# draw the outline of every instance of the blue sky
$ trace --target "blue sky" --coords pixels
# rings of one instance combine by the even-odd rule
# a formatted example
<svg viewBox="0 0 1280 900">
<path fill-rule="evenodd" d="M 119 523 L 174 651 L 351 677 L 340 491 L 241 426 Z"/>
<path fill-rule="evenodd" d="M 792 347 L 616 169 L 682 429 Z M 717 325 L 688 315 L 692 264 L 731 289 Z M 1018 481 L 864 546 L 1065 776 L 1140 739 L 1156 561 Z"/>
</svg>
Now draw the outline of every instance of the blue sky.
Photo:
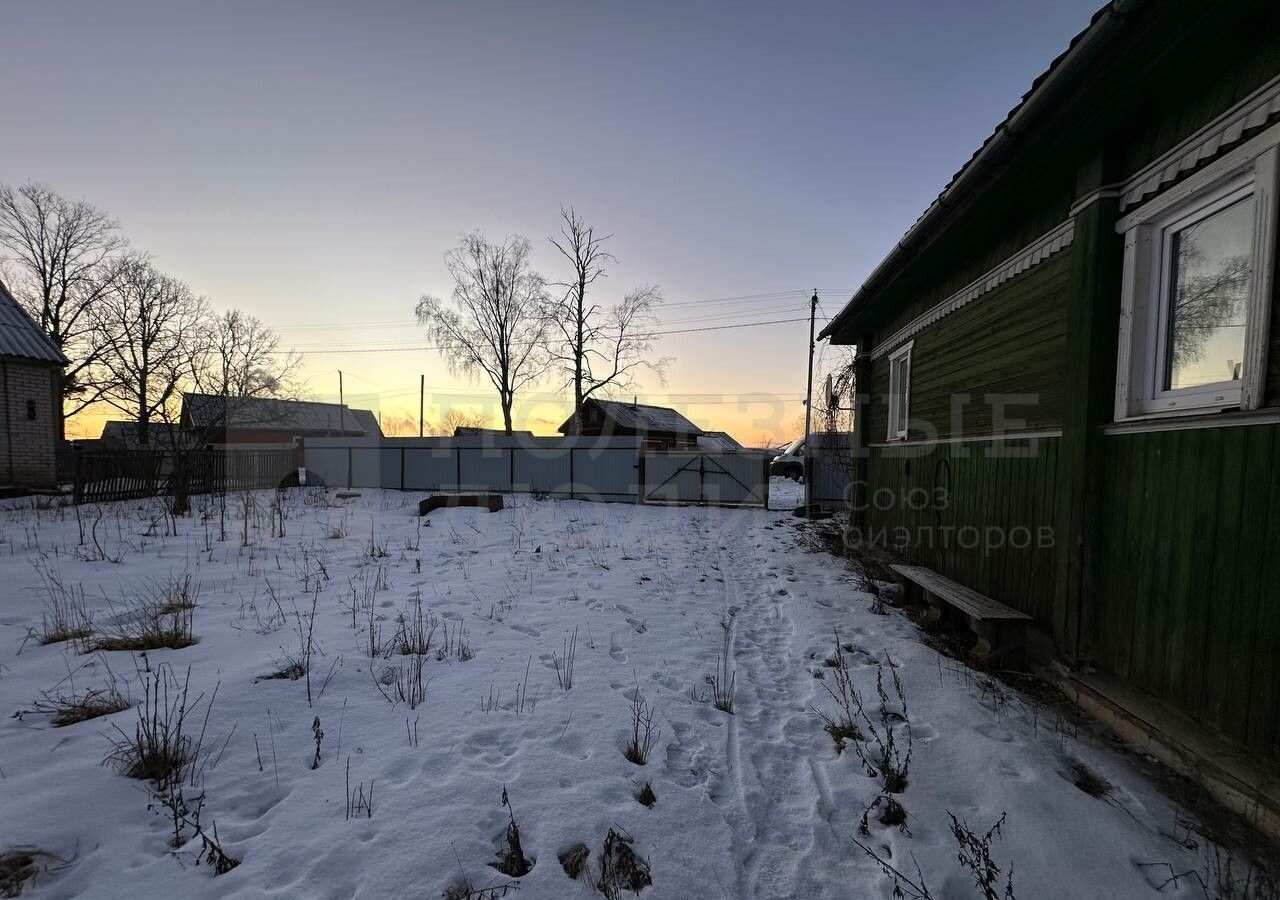
<svg viewBox="0 0 1280 900">
<path fill-rule="evenodd" d="M 832 315 L 1073 34 L 1085 26 L 1097 2 L 728 3 L 160 3 L 120 0 L 112 3 L 9 3 L 0 66 L 0 181 L 40 180 L 116 215 L 131 241 L 218 306 L 239 306 L 266 320 L 306 354 L 311 390 L 319 396 L 336 392 L 336 368 L 348 372 L 347 393 L 390 411 L 416 414 L 418 375 L 424 372 L 438 404 L 480 396 L 480 385 L 456 379 L 432 351 L 388 352 L 388 347 L 426 343 L 411 320 L 416 297 L 450 290 L 441 257 L 463 232 L 522 233 L 535 240 L 535 264 L 554 279 L 557 259 L 547 242 L 562 203 L 572 203 L 612 239 L 619 262 L 601 289 L 605 301 L 640 283 L 659 283 L 671 305 L 661 312 L 668 329 L 804 316 L 804 293 L 819 287 L 825 314 Z M 805 324 L 668 335 L 660 351 L 675 358 L 665 386 L 648 378 L 641 393 L 683 407 L 704 427 L 729 428 L 742 439 L 793 431 L 804 386 Z M 559 402 L 548 397 L 524 415 L 540 431 L 561 414 Z M 778 395 L 778 404 L 739 406 L 732 398 L 757 392 Z M 708 304 L 688 302 L 766 294 L 768 298 Z"/>
</svg>

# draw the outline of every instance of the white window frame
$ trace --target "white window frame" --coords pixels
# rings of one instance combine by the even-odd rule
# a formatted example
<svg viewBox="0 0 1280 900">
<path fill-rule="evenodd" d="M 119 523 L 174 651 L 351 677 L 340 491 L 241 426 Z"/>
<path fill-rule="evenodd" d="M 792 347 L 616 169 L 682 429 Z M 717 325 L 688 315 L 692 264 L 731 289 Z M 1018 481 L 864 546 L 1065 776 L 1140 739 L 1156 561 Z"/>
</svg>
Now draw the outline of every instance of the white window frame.
<svg viewBox="0 0 1280 900">
<path fill-rule="evenodd" d="M 1195 414 L 1233 409 L 1257 409 L 1263 402 L 1270 326 L 1277 220 L 1277 179 L 1280 172 L 1280 126 L 1274 126 L 1121 219 L 1116 230 L 1124 235 L 1124 266 L 1115 405 L 1116 421 L 1155 416 Z M 1171 241 L 1174 232 L 1251 195 L 1254 201 L 1253 264 L 1246 296 L 1247 320 L 1242 380 L 1172 390 L 1163 390 L 1164 360 L 1167 349 Z"/>
<path fill-rule="evenodd" d="M 910 409 L 910 397 L 913 339 L 888 354 L 890 379 L 888 397 L 888 419 L 887 440 L 892 441 L 906 440 L 909 433 Z M 905 384 L 895 385 L 895 376 L 899 361 L 903 361 L 903 370 L 905 374 Z M 898 418 L 898 402 L 899 388 L 902 394 L 902 420 Z"/>
</svg>

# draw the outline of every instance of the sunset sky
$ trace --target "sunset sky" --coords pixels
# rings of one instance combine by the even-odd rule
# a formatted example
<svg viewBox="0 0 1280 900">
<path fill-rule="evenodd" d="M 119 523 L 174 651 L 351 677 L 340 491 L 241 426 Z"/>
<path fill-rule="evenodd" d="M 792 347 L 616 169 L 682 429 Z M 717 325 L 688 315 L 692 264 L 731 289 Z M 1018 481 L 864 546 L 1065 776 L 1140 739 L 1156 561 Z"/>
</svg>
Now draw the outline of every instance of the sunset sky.
<svg viewBox="0 0 1280 900">
<path fill-rule="evenodd" d="M 534 264 L 552 281 L 566 274 L 545 236 L 555 231 L 560 204 L 571 204 L 601 231 L 615 233 L 608 247 L 619 259 L 596 296 L 610 304 L 635 285 L 655 282 L 663 291 L 661 355 L 674 357 L 665 385 L 648 377 L 639 397 L 678 407 L 704 428 L 726 429 L 746 443 L 792 437 L 804 410 L 807 296 L 818 288 L 822 326 L 1094 10 L 1099 0 L 869 3 L 510 3 L 118 2 L 7 4 L 0 64 L 0 182 L 40 181 L 108 210 L 133 244 L 220 308 L 237 306 L 265 320 L 302 353 L 311 396 L 335 400 L 342 369 L 348 403 L 416 421 L 419 374 L 426 374 L 428 419 L 448 405 L 492 403 L 487 386 L 453 376 L 412 319 L 417 297 L 451 291 L 442 256 L 467 230 L 526 235 L 535 242 Z M 524 426 L 550 433 L 566 414 L 564 394 L 550 381 L 517 410 Z M 797 320 L 760 327 L 717 327 L 772 320 Z M 98 422 L 87 418 L 72 431 L 96 433 Z"/>
</svg>

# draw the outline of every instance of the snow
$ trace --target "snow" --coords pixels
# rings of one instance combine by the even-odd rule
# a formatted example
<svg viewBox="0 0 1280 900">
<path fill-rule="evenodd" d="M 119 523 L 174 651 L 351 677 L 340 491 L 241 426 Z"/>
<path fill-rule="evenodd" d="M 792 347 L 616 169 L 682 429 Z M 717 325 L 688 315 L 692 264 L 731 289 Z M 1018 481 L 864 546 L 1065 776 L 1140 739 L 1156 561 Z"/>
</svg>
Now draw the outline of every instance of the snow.
<svg viewBox="0 0 1280 900">
<path fill-rule="evenodd" d="M 810 706 L 834 712 L 825 665 L 838 630 L 857 686 L 875 707 L 877 663 L 894 665 L 903 682 L 914 745 L 906 791 L 907 832 L 871 820 L 863 842 L 913 876 L 918 864 L 935 897 L 975 897 L 970 875 L 958 867 L 947 809 L 982 831 L 1008 813 L 994 858 L 1013 865 L 1018 898 L 1190 897 L 1190 885 L 1154 890 L 1169 874 L 1139 864 L 1169 862 L 1179 872 L 1198 867 L 1201 858 L 1171 838 L 1179 812 L 1125 756 L 1086 730 L 1059 727 L 1055 712 L 1005 688 L 1002 700 L 983 679 L 926 647 L 916 626 L 899 614 L 874 615 L 849 563 L 805 547 L 798 520 L 782 511 L 603 504 L 508 497 L 506 510 L 440 509 L 418 524 L 415 494 L 369 491 L 347 501 L 315 489 L 287 494 L 284 538 L 274 537 L 263 494 L 244 547 L 240 497 L 229 498 L 225 541 L 210 497 L 168 537 L 156 500 L 106 505 L 97 532 L 109 560 L 95 560 L 71 510 L 6 507 L 0 517 L 0 848 L 32 844 L 66 861 L 40 877 L 31 897 L 437 897 L 464 874 L 477 888 L 508 880 L 490 867 L 509 819 L 500 800 L 505 787 L 532 869 L 512 896 L 531 899 L 599 896 L 564 874 L 556 855 L 579 841 L 591 847 L 594 870 L 608 829 L 624 829 L 653 870 L 644 898 L 889 898 L 893 884 L 853 842 L 864 810 L 880 792 L 850 749 L 840 755 Z M 192 683 L 198 725 L 216 686 L 205 738 L 204 817 L 241 865 L 220 877 L 195 863 L 198 845 L 170 849 L 165 819 L 149 807 L 145 786 L 102 764 L 112 723 L 131 733 L 135 710 L 55 729 L 31 704 L 72 673 L 77 689 L 105 684 L 108 665 L 137 702 L 147 670 L 167 663 Z M 188 573 L 200 587 L 193 646 L 138 655 L 117 651 L 80 655 L 65 644 L 35 643 L 47 595 L 36 565 L 83 589 L 100 626 L 149 580 Z M 465 627 L 475 658 L 428 659 L 425 704 L 389 703 L 371 677 L 405 658 L 369 660 L 367 623 L 353 622 L 349 604 L 383 569 L 373 608 L 385 641 L 416 596 L 451 629 Z M 305 619 L 320 561 L 329 577 L 318 594 L 311 690 L 324 692 L 308 706 L 305 681 L 261 680 L 297 647 L 295 608 Z M 655 709 L 655 751 L 643 767 L 622 756 L 636 692 Z M 731 716 L 702 699 L 724 638 L 727 625 L 737 694 Z M 352 785 L 374 786 L 372 818 L 346 819 L 347 762 Z M 578 629 L 573 689 L 560 690 L 552 657 Z M 1110 796 L 1100 800 L 1073 786 L 1071 765 L 1078 761 L 1112 784 Z M 312 770 L 314 718 L 324 730 L 320 767 Z M 658 798 L 650 810 L 634 798 L 647 780 Z M 268 583 L 290 621 L 273 623 Z"/>
</svg>

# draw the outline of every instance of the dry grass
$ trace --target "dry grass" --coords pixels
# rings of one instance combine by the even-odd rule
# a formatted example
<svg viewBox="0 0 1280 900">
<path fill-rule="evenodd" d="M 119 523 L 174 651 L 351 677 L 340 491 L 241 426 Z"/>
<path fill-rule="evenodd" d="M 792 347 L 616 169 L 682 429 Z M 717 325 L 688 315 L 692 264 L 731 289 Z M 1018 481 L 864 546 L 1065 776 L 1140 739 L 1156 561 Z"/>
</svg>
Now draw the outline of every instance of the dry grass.
<svg viewBox="0 0 1280 900">
<path fill-rule="evenodd" d="M 637 686 L 635 690 L 635 698 L 630 705 L 631 727 L 631 735 L 624 749 L 624 756 L 632 763 L 642 766 L 647 763 L 654 742 L 660 733 L 653 732 L 653 721 L 654 710 L 644 699 Z"/>
<path fill-rule="evenodd" d="M 55 859 L 52 855 L 33 847 L 19 846 L 0 851 L 0 897 L 17 898 L 29 884 L 33 883 L 37 876 L 43 871 L 42 860 Z"/>
<path fill-rule="evenodd" d="M 66 726 L 127 710 L 131 705 L 114 683 L 105 688 L 87 690 L 83 692 L 49 693 L 33 705 L 36 711 L 51 715 L 50 723 L 56 727 Z"/>
<path fill-rule="evenodd" d="M 42 615 L 41 628 L 37 635 L 39 643 L 43 645 L 67 641 L 74 642 L 85 642 L 93 635 L 93 618 L 87 607 L 82 586 L 69 587 L 63 582 L 57 569 L 38 565 L 37 570 L 46 591 L 45 611 Z"/>
<path fill-rule="evenodd" d="M 503 874 L 513 878 L 521 878 L 533 868 L 533 862 L 526 858 L 522 847 L 519 827 L 515 820 L 508 793 L 504 787 L 501 797 L 502 805 L 509 810 L 509 822 L 505 832 L 503 845 L 498 849 L 498 857 L 490 866 Z"/>
<path fill-rule="evenodd" d="M 126 600 L 123 609 L 118 610 L 113 617 L 113 624 L 103 630 L 103 636 L 93 643 L 94 649 L 109 651 L 139 651 L 161 649 L 181 649 L 197 642 L 193 634 L 194 610 L 199 591 L 187 574 L 146 582 L 136 595 Z"/>
<path fill-rule="evenodd" d="M 611 828 L 607 833 L 600 855 L 600 875 L 596 886 L 608 900 L 620 900 L 624 891 L 639 893 L 643 888 L 652 885 L 649 863 L 634 852 L 631 846 L 632 838 Z"/>
<path fill-rule="evenodd" d="M 128 777 L 151 781 L 158 785 L 181 783 L 199 755 L 199 744 L 186 733 L 186 720 L 192 705 L 189 701 L 189 668 L 183 680 L 179 681 L 168 665 L 161 665 L 145 683 L 144 703 L 138 708 L 138 717 L 132 734 L 114 724 L 115 735 L 110 735 L 112 746 L 104 762 Z"/>
<path fill-rule="evenodd" d="M 571 880 L 578 880 L 587 870 L 590 854 L 589 848 L 584 843 L 578 843 L 559 854 L 558 858 L 565 872 Z"/>
</svg>

